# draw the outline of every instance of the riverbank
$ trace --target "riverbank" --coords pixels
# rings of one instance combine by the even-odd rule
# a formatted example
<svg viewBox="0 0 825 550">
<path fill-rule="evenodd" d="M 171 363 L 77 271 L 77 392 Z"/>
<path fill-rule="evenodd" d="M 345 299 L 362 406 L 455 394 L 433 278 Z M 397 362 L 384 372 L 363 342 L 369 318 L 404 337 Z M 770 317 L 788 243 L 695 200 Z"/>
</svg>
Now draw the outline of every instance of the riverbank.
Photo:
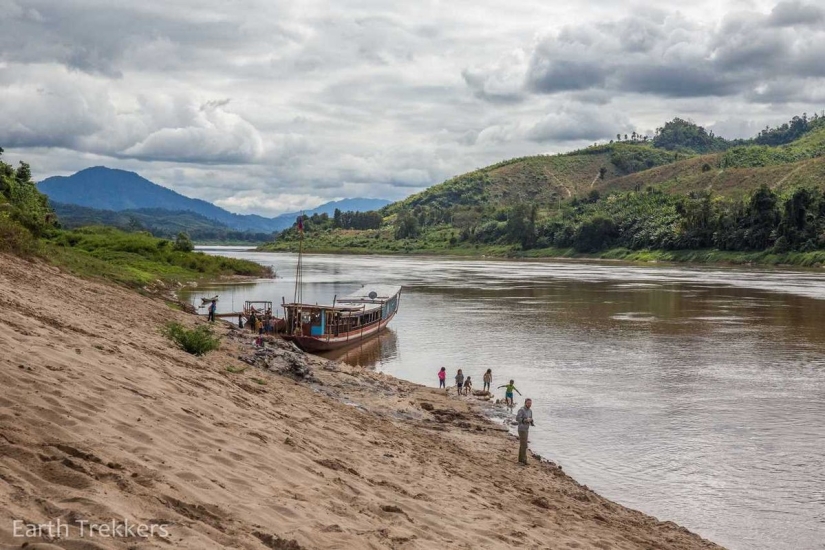
<svg viewBox="0 0 825 550">
<path fill-rule="evenodd" d="M 38 241 L 32 251 L 31 257 L 41 257 L 53 265 L 81 277 L 104 279 L 132 288 L 155 290 L 178 287 L 198 281 L 235 279 L 242 277 L 249 279 L 273 277 L 272 270 L 255 262 L 211 255 L 191 250 L 182 250 L 175 242 L 154 237 L 144 232 L 125 232 L 111 227 L 86 227 L 69 231 L 53 231 Z"/>
<path fill-rule="evenodd" d="M 176 349 L 159 329 L 171 319 L 193 327 L 203 319 L 174 310 L 161 301 L 106 283 L 79 279 L 45 263 L 4 256 L 0 257 L 0 346 L 5 350 L 0 378 L 5 390 L 0 398 L 0 545 L 18 548 L 24 543 L 50 542 L 52 548 L 176 548 L 503 548 L 511 546 L 573 548 L 719 548 L 684 529 L 612 503 L 575 482 L 554 464 L 533 459 L 526 469 L 515 464 L 517 442 L 500 427 L 486 420 L 473 402 L 370 371 L 323 360 L 274 345 L 266 354 L 255 354 L 248 335 L 221 324 L 222 348 L 199 359 Z M 167 536 L 80 538 L 79 527 L 112 522 L 164 527 Z M 33 525 L 62 520 L 68 538 L 14 537 L 14 519 Z"/>
<path fill-rule="evenodd" d="M 772 250 L 752 252 L 723 251 L 714 249 L 698 250 L 633 250 L 622 248 L 610 249 L 596 253 L 583 253 L 571 248 L 550 248 L 525 250 L 503 245 L 472 247 L 444 247 L 436 246 L 428 247 L 374 248 L 359 246 L 338 248 L 327 246 L 315 246 L 310 239 L 304 246 L 304 253 L 326 254 L 377 255 L 416 255 L 449 256 L 473 258 L 530 259 L 559 259 L 612 260 L 636 263 L 665 263 L 719 265 L 740 265 L 755 266 L 821 268 L 825 263 L 825 250 L 805 252 L 790 252 L 778 253 Z M 289 242 L 271 243 L 254 250 L 266 252 L 298 252 L 297 243 Z"/>
</svg>

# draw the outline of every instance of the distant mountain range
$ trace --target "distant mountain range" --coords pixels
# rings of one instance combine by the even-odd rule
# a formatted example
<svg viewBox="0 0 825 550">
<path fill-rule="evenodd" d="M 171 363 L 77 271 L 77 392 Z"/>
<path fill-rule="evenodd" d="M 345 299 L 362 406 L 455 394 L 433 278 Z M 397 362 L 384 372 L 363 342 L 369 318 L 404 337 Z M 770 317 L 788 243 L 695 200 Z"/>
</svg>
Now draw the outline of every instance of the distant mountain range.
<svg viewBox="0 0 825 550">
<path fill-rule="evenodd" d="M 151 217 L 159 215 L 169 217 L 162 212 L 192 212 L 232 230 L 265 233 L 277 232 L 292 226 L 299 213 L 288 213 L 272 218 L 252 214 L 246 215 L 232 213 L 204 200 L 190 198 L 152 182 L 135 173 L 101 166 L 85 169 L 71 176 L 56 176 L 45 179 L 38 184 L 39 190 L 47 195 L 52 203 L 59 204 L 58 215 L 63 211 L 63 216 L 82 215 L 84 219 L 94 220 L 96 211 L 109 211 L 98 223 L 105 223 L 105 219 L 112 219 L 111 212 L 134 212 L 144 225 L 151 226 Z M 367 211 L 381 208 L 390 202 L 382 199 L 351 198 L 327 203 L 304 213 L 308 215 L 325 213 L 332 215 L 337 207 L 342 211 Z M 87 210 L 70 209 L 66 205 L 84 206 Z M 177 221 L 185 226 L 186 219 Z"/>
</svg>

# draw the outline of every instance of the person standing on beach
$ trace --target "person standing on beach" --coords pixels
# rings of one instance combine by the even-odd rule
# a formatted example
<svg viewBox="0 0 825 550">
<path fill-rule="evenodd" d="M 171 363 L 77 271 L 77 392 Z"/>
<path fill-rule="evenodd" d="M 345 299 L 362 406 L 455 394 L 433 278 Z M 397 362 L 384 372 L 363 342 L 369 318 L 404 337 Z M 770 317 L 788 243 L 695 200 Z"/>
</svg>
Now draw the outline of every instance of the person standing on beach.
<svg viewBox="0 0 825 550">
<path fill-rule="evenodd" d="M 513 408 L 514 406 L 514 397 L 513 393 L 514 391 L 521 396 L 522 394 L 515 388 L 514 384 L 514 380 L 511 379 L 509 384 L 500 386 L 496 389 L 505 388 L 505 402 L 508 407 Z"/>
<path fill-rule="evenodd" d="M 441 367 L 440 371 L 438 373 L 439 384 L 439 388 L 445 388 L 446 390 L 446 369 L 445 367 Z"/>
<path fill-rule="evenodd" d="M 516 419 L 519 442 L 519 451 L 518 462 L 523 465 L 527 465 L 527 448 L 529 427 L 534 426 L 531 408 L 532 400 L 528 398 L 524 401 L 524 406 L 518 411 Z"/>
<path fill-rule="evenodd" d="M 210 305 L 208 309 L 208 321 L 210 322 L 214 322 L 215 320 L 216 306 L 216 300 L 212 300 Z"/>
<path fill-rule="evenodd" d="M 483 390 L 486 391 L 490 392 L 491 390 L 492 378 L 492 373 L 490 368 L 489 367 L 483 376 Z"/>
<path fill-rule="evenodd" d="M 462 369 L 458 369 L 455 379 L 457 390 L 458 395 L 462 395 L 463 392 L 464 376 Z"/>
</svg>

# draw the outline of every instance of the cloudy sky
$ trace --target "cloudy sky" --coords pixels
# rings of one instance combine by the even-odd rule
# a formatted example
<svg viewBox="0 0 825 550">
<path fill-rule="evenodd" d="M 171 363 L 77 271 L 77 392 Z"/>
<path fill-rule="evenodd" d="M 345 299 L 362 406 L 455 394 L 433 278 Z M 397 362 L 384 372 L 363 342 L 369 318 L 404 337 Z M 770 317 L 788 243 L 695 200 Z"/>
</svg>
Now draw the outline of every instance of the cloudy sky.
<svg viewBox="0 0 825 550">
<path fill-rule="evenodd" d="M 701 0 L 690 1 L 572 0 L 415 0 L 313 1 L 245 0 L 0 0 L 0 140 L 7 161 L 30 161 L 37 179 L 97 165 L 130 169 L 184 194 L 209 200 L 232 211 L 270 215 L 312 206 L 337 198 L 360 196 L 399 199 L 447 178 L 509 157 L 565 151 L 632 131 L 648 133 L 675 116 L 687 117 L 727 137 L 750 136 L 762 127 L 825 108 L 825 1 Z"/>
</svg>

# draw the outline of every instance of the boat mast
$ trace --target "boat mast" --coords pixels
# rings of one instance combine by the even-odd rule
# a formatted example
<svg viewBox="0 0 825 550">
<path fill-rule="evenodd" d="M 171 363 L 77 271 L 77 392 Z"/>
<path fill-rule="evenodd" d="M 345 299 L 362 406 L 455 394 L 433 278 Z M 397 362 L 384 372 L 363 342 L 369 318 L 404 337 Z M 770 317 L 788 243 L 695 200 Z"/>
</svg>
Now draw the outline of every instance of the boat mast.
<svg viewBox="0 0 825 550">
<path fill-rule="evenodd" d="M 298 259 L 296 269 L 295 286 L 293 304 L 302 304 L 302 265 L 303 243 L 304 234 L 303 219 L 303 213 L 302 211 L 297 220 L 297 227 L 299 234 L 299 248 Z M 300 326 L 301 320 L 301 311 L 299 307 L 296 307 L 293 317 L 293 323 L 292 332 Z"/>
</svg>

